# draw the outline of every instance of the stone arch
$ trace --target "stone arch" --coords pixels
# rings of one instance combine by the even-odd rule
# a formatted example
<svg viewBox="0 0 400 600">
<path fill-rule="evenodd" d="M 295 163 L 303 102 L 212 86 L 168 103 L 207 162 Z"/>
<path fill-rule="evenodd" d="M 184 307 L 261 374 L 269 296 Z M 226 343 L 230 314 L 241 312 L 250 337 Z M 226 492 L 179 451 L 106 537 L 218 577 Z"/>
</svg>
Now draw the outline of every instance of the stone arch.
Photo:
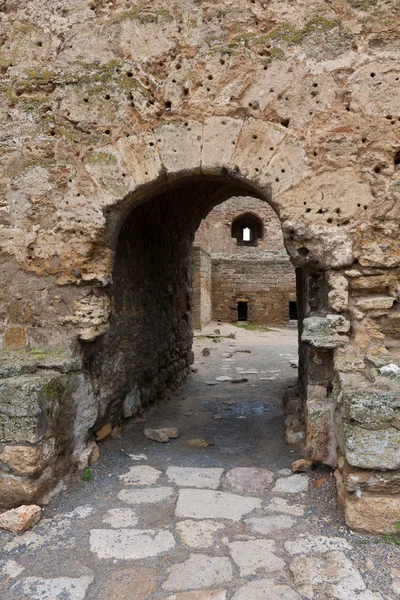
<svg viewBox="0 0 400 600">
<path fill-rule="evenodd" d="M 76 463 L 84 464 L 93 449 L 92 432 L 103 425 L 105 416 L 117 421 L 121 416 L 121 398 L 117 396 L 101 407 L 93 391 L 93 371 L 90 361 L 96 361 L 96 347 L 110 332 L 111 297 L 110 288 L 119 238 L 132 211 L 143 210 L 158 198 L 159 202 L 190 184 L 213 186 L 206 204 L 186 204 L 198 209 L 193 222 L 223 198 L 223 190 L 230 195 L 242 190 L 270 203 L 281 221 L 287 250 L 296 267 L 300 296 L 300 370 L 302 386 L 299 392 L 305 406 L 307 453 L 313 460 L 340 467 L 338 478 L 348 523 L 357 527 L 364 513 L 372 506 L 381 530 L 392 528 L 398 499 L 395 478 L 400 465 L 398 429 L 393 415 L 381 414 L 380 403 L 389 401 L 374 358 L 395 315 L 389 314 L 394 301 L 395 277 L 387 281 L 373 279 L 375 267 L 385 263 L 369 256 L 369 240 L 363 240 L 363 228 L 352 229 L 360 220 L 360 209 L 366 210 L 373 200 L 369 185 L 350 167 L 319 171 L 313 168 L 300 141 L 287 127 L 253 118 L 208 117 L 203 121 L 178 121 L 165 123 L 148 132 L 120 137 L 115 143 L 85 153 L 83 163 L 95 191 L 85 207 L 94 223 L 87 242 L 87 258 L 77 268 L 72 258 L 67 275 L 59 282 L 70 313 L 50 324 L 74 355 L 22 356 L 20 372 L 32 374 L 32 393 L 47 389 L 52 397 L 42 400 L 52 406 L 45 424 L 40 414 L 21 439 L 10 430 L 6 441 L 24 441 L 37 446 L 39 477 L 24 474 L 21 479 L 8 458 L 2 457 L 11 470 L 14 493 L 10 496 L 8 482 L 0 493 L 0 503 L 12 505 L 41 498 Z M 10 395 L 18 384 L 13 375 L 3 387 Z M 367 339 L 362 331 L 364 322 L 374 329 L 374 335 Z M 286 399 L 287 406 L 299 403 L 293 391 Z M 379 473 L 387 470 L 395 472 L 381 484 Z M 82 354 L 76 342 L 78 338 L 91 351 Z M 371 371 L 381 387 L 371 390 Z M 189 350 L 186 346 L 183 368 L 187 368 Z M 135 407 L 135 391 L 133 387 L 126 395 L 132 392 L 131 407 Z M 380 329 L 369 317 L 384 320 Z M 373 302 L 369 304 L 362 291 L 366 289 Z M 367 274 L 358 267 L 360 263 L 371 269 Z M 377 452 L 365 452 L 365 447 L 375 448 Z M 41 321 L 48 327 L 44 310 Z M 354 282 L 358 277 L 362 283 L 360 288 Z M 42 459 L 42 455 L 51 456 L 51 461 Z M 364 391 L 357 397 L 357 386 Z M 382 446 L 390 451 L 382 454 Z"/>
</svg>

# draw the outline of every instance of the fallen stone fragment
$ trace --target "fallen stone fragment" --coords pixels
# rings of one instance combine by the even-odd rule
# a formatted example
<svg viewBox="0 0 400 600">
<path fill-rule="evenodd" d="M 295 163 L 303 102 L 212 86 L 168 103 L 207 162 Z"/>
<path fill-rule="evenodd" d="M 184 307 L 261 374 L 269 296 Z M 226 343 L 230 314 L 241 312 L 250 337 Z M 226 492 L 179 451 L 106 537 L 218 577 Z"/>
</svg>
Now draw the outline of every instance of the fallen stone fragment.
<svg viewBox="0 0 400 600">
<path fill-rule="evenodd" d="M 129 508 L 113 508 L 115 509 L 110 509 L 102 520 L 104 522 L 110 525 L 114 528 L 131 528 L 136 526 L 138 522 L 138 518 L 133 510 Z"/>
<path fill-rule="evenodd" d="M 228 544 L 233 559 L 240 569 L 240 574 L 243 578 L 263 571 L 268 573 L 283 570 L 286 565 L 284 560 L 274 554 L 276 547 L 274 540 L 260 540 L 242 541 L 236 541 Z"/>
<path fill-rule="evenodd" d="M 169 576 L 162 586 L 165 590 L 183 590 L 190 589 L 194 590 L 222 584 L 229 582 L 232 578 L 232 566 L 230 560 L 226 557 L 211 557 L 200 554 L 194 554 L 185 562 L 173 565 L 169 571 Z"/>
<path fill-rule="evenodd" d="M 195 591 L 178 593 L 171 596 L 166 597 L 162 600 L 226 600 L 226 590 L 202 590 L 200 591 Z"/>
<path fill-rule="evenodd" d="M 246 467 L 238 467 L 229 471 L 226 475 L 226 480 L 229 485 L 237 491 L 249 493 L 261 493 L 273 482 L 273 472 L 266 469 Z"/>
<path fill-rule="evenodd" d="M 208 442 L 202 438 L 194 438 L 189 440 L 185 441 L 185 445 L 189 447 L 201 448 L 205 448 L 209 446 Z"/>
<path fill-rule="evenodd" d="M 17 508 L 7 511 L 0 514 L 0 528 L 7 530 L 13 533 L 20 533 L 32 527 L 40 520 L 41 514 L 41 508 L 36 505 L 23 505 Z"/>
<path fill-rule="evenodd" d="M 232 598 L 232 600 L 302 600 L 301 596 L 289 586 L 285 585 L 278 585 L 274 583 L 274 581 L 266 579 L 260 579 L 247 583 L 236 592 Z"/>
<path fill-rule="evenodd" d="M 291 470 L 296 473 L 301 472 L 307 472 L 311 470 L 313 466 L 313 461 L 305 459 L 298 459 L 291 464 Z"/>
<path fill-rule="evenodd" d="M 303 516 L 305 511 L 305 505 L 293 504 L 289 504 L 287 500 L 279 497 L 273 497 L 268 505 L 263 508 L 267 512 L 278 513 L 286 515 L 299 516 Z"/>
<path fill-rule="evenodd" d="M 172 497 L 174 493 L 174 489 L 170 487 L 157 487 L 159 488 L 129 489 L 124 489 L 119 492 L 118 497 L 120 500 L 129 504 L 152 504 L 167 500 Z"/>
<path fill-rule="evenodd" d="M 95 529 L 90 531 L 90 550 L 98 556 L 98 558 L 105 559 L 111 558 L 115 559 L 136 560 L 157 556 L 173 549 L 175 545 L 175 541 L 173 535 L 168 531 L 145 530 L 133 529 Z"/>
<path fill-rule="evenodd" d="M 102 427 L 102 428 L 95 432 L 95 436 L 97 441 L 99 441 L 103 439 L 108 436 L 111 432 L 112 431 L 112 427 L 111 423 L 107 423 L 107 424 Z"/>
<path fill-rule="evenodd" d="M 119 476 L 119 479 L 123 481 L 127 485 L 151 485 L 156 483 L 162 473 L 162 472 L 150 466 L 146 465 L 138 465 L 130 468 L 128 472 Z"/>
<path fill-rule="evenodd" d="M 343 550 L 347 550 L 351 549 L 350 544 L 342 538 L 337 537 L 315 536 L 307 535 L 309 536 L 299 536 L 294 540 L 285 542 L 284 545 L 287 552 L 291 555 L 317 553 L 326 553 L 330 551 Z"/>
<path fill-rule="evenodd" d="M 292 560 L 289 567 L 294 577 L 296 587 L 305 598 L 313 599 L 315 594 L 317 598 L 324 596 L 345 600 L 360 597 L 356 594 L 365 590 L 366 586 L 358 570 L 348 558 L 341 552 L 331 552 L 322 557 L 303 555 L 297 557 Z"/>
<path fill-rule="evenodd" d="M 305 492 L 308 490 L 309 482 L 309 478 L 305 475 L 296 474 L 288 477 L 278 479 L 273 489 L 274 493 L 292 494 L 296 494 L 301 492 Z"/>
<path fill-rule="evenodd" d="M 233 384 L 237 384 L 247 382 L 249 381 L 248 378 L 242 377 L 244 378 L 235 378 L 231 380 L 232 385 Z"/>
<path fill-rule="evenodd" d="M 179 496 L 176 511 L 176 516 L 180 517 L 196 519 L 227 519 L 235 521 L 241 520 L 243 516 L 251 512 L 256 508 L 260 508 L 261 502 L 260 498 L 246 497 L 218 491 L 192 489 L 184 489 L 179 491 Z"/>
<path fill-rule="evenodd" d="M 172 466 L 167 469 L 166 473 L 170 481 L 172 481 L 182 487 L 191 487 L 217 489 L 219 486 L 221 477 L 223 472 L 223 468 L 206 468 L 184 467 L 178 467 Z"/>
<path fill-rule="evenodd" d="M 149 429 L 149 428 L 144 430 L 144 434 L 146 438 L 155 441 L 162 443 L 166 443 L 171 439 L 175 439 L 179 437 L 179 430 L 176 428 L 171 428 Z"/>
<path fill-rule="evenodd" d="M 157 589 L 157 569 L 142 567 L 128 569 L 115 571 L 108 576 L 106 582 L 101 589 L 98 595 L 98 600 L 134 600 L 147 600 L 152 593 Z"/>
<path fill-rule="evenodd" d="M 392 567 L 390 572 L 392 580 L 392 584 L 393 592 L 398 595 L 400 595 L 400 569 Z"/>
<path fill-rule="evenodd" d="M 58 599 L 67 600 L 84 600 L 89 586 L 93 580 L 93 576 L 83 576 L 78 578 L 64 577 L 48 579 L 43 579 L 35 577 L 30 577 L 23 580 L 17 587 L 22 593 L 20 597 L 24 594 L 31 600 L 54 600 Z"/>
<path fill-rule="evenodd" d="M 187 520 L 177 523 L 176 528 L 179 537 L 187 546 L 198 549 L 212 547 L 215 543 L 215 534 L 219 531 L 224 529 L 225 525 L 221 522 L 210 520 L 192 521 L 194 520 Z"/>
<path fill-rule="evenodd" d="M 292 517 L 285 515 L 272 515 L 267 517 L 247 519 L 245 522 L 248 524 L 253 532 L 263 535 L 269 535 L 270 533 L 285 529 L 291 529 L 296 522 Z"/>
<path fill-rule="evenodd" d="M 226 376 L 222 375 L 215 378 L 217 382 L 225 382 L 233 380 L 231 376 Z"/>
</svg>

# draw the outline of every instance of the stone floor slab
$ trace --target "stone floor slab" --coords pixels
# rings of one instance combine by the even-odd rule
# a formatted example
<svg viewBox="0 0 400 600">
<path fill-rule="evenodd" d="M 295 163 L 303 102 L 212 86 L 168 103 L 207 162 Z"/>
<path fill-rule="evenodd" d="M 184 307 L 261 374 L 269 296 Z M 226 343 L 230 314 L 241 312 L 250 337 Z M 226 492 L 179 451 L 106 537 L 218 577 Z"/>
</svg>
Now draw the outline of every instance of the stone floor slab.
<svg viewBox="0 0 400 600">
<path fill-rule="evenodd" d="M 130 467 L 128 472 L 119 476 L 119 479 L 123 481 L 127 485 L 133 485 L 144 486 L 151 485 L 155 484 L 158 480 L 162 472 L 148 465 L 139 465 Z"/>
<path fill-rule="evenodd" d="M 303 516 L 305 511 L 305 505 L 295 504 L 290 504 L 286 499 L 278 497 L 273 497 L 269 503 L 269 504 L 264 507 L 264 510 L 267 512 L 277 513 L 294 516 Z"/>
<path fill-rule="evenodd" d="M 263 493 L 273 481 L 273 472 L 266 469 L 245 467 L 238 467 L 229 471 L 226 475 L 226 481 L 233 490 L 246 493 L 254 494 Z"/>
<path fill-rule="evenodd" d="M 152 504 L 162 502 L 171 499 L 174 494 L 174 489 L 169 487 L 158 487 L 160 488 L 142 489 L 124 489 L 119 492 L 118 497 L 120 500 L 129 504 L 137 505 L 144 504 Z"/>
<path fill-rule="evenodd" d="M 247 583 L 242 587 L 233 595 L 232 600 L 302 600 L 301 596 L 289 586 L 285 585 L 278 585 L 274 583 L 274 581 L 267 579 L 260 579 Z"/>
<path fill-rule="evenodd" d="M 231 561 L 226 557 L 211 557 L 201 554 L 193 554 L 189 559 L 182 563 L 173 565 L 170 569 L 168 578 L 163 584 L 163 588 L 168 591 L 183 590 L 197 590 L 197 589 L 214 587 L 231 581 L 233 575 Z"/>
<path fill-rule="evenodd" d="M 157 570 L 153 568 L 139 567 L 138 568 L 119 570 L 114 572 L 110 575 L 98 594 L 98 600 L 147 600 L 152 593 L 157 589 Z"/>
<path fill-rule="evenodd" d="M 182 489 L 179 493 L 178 501 L 176 509 L 176 516 L 180 517 L 196 519 L 229 519 L 234 521 L 238 521 L 245 515 L 251 512 L 255 509 L 261 507 L 261 500 L 257 498 L 239 496 L 230 493 L 207 490 Z"/>
<path fill-rule="evenodd" d="M 330 551 L 351 549 L 350 544 L 345 539 L 337 537 L 315 536 L 299 536 L 294 540 L 290 540 L 284 543 L 286 551 L 291 555 L 315 553 L 325 553 Z"/>
<path fill-rule="evenodd" d="M 295 494 L 308 491 L 309 482 L 309 477 L 306 475 L 295 474 L 290 476 L 278 479 L 273 489 L 274 492 L 278 494 L 280 493 L 287 494 Z"/>
<path fill-rule="evenodd" d="M 138 522 L 138 518 L 133 510 L 129 508 L 115 508 L 109 510 L 103 518 L 102 521 L 110 525 L 114 528 L 131 528 L 136 526 Z"/>
<path fill-rule="evenodd" d="M 245 577 L 263 572 L 269 573 L 279 571 L 285 568 L 286 565 L 284 560 L 274 554 L 276 545 L 274 540 L 253 540 L 249 541 L 236 541 L 228 544 L 233 560 L 239 566 L 241 576 Z"/>
<path fill-rule="evenodd" d="M 248 519 L 245 521 L 249 526 L 253 532 L 262 535 L 268 535 L 272 532 L 275 532 L 281 530 L 290 529 L 296 524 L 296 520 L 291 517 L 287 515 L 272 515 L 265 517 Z"/>
<path fill-rule="evenodd" d="M 23 580 L 18 586 L 19 593 L 22 593 L 18 597 L 25 600 L 23 594 L 30 600 L 84 600 L 89 586 L 93 580 L 93 576 L 84 576 L 79 578 L 63 577 L 48 579 L 43 579 L 35 577 L 30 577 Z"/>
<path fill-rule="evenodd" d="M 136 560 L 156 556 L 166 552 L 174 548 L 175 542 L 173 535 L 168 531 L 143 530 L 125 529 L 95 529 L 90 531 L 90 550 L 100 558 L 105 559 L 109 558 L 129 560 Z"/>
<path fill-rule="evenodd" d="M 223 472 L 223 468 L 206 468 L 180 467 L 172 466 L 167 469 L 166 473 L 169 479 L 169 480 L 182 487 L 188 487 L 203 488 L 216 489 L 219 487 L 221 478 Z"/>
<path fill-rule="evenodd" d="M 226 592 L 223 590 L 201 590 L 203 591 L 181 592 L 183 593 L 174 594 L 163 599 L 164 600 L 226 600 Z"/>
<path fill-rule="evenodd" d="M 215 543 L 215 535 L 218 531 L 223 530 L 225 526 L 223 523 L 211 520 L 205 520 L 199 521 L 188 520 L 177 523 L 176 530 L 179 537 L 184 543 L 190 547 L 199 549 L 213 546 Z"/>
<path fill-rule="evenodd" d="M 348 558 L 341 552 L 331 552 L 326 554 L 322 557 L 301 555 L 294 558 L 291 562 L 289 567 L 294 577 L 296 588 L 304 597 L 312 600 L 314 597 L 319 598 L 322 594 L 340 600 L 351 600 L 358 597 L 358 593 L 366 590 L 365 584 L 358 570 Z"/>
</svg>

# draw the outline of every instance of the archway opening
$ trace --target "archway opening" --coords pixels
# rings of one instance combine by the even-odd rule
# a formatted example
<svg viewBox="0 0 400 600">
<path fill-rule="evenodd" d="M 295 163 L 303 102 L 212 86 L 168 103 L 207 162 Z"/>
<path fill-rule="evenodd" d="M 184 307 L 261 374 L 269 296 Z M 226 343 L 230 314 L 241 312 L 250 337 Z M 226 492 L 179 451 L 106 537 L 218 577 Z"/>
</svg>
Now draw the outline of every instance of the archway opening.
<svg viewBox="0 0 400 600">
<path fill-rule="evenodd" d="M 181 180 L 167 190 L 147 198 L 132 209 L 121 225 L 116 245 L 112 285 L 109 290 L 111 305 L 110 325 L 107 333 L 86 348 L 86 364 L 100 408 L 100 414 L 96 429 L 103 423 L 137 415 L 143 408 L 167 399 L 184 383 L 193 366 L 193 243 L 200 224 L 213 208 L 231 198 L 251 197 L 267 202 L 258 191 L 224 177 L 201 177 Z M 300 386 L 294 388 L 285 406 L 290 417 L 287 423 L 295 434 L 290 441 L 301 441 L 304 437 L 304 419 L 302 413 L 302 402 L 307 392 L 308 380 L 307 351 L 300 348 Z M 279 384 L 279 406 L 285 386 L 295 383 L 297 376 L 297 358 L 296 345 L 271 352 L 271 365 L 266 358 L 263 370 L 260 366 L 260 381 L 264 387 L 274 388 L 277 377 L 267 371 L 272 369 L 276 373 L 280 371 L 278 364 L 273 364 L 273 354 L 286 357 L 287 379 Z M 299 313 L 299 332 L 301 336 L 301 322 L 308 309 L 311 278 L 304 269 L 298 269 L 297 286 Z M 238 297 L 234 309 L 238 310 L 238 302 L 246 302 L 246 321 L 252 313 L 247 298 Z M 228 376 L 213 374 L 212 383 Z M 279 417 L 282 423 L 280 435 L 283 441 L 283 415 Z M 249 381 L 248 377 L 242 376 L 231 379 Z M 312 280 L 313 287 L 319 279 L 317 273 Z M 232 332 L 226 332 L 220 337 L 229 338 Z M 285 301 L 285 309 L 289 315 L 289 303 Z M 251 364 L 246 369 L 251 372 Z"/>
</svg>

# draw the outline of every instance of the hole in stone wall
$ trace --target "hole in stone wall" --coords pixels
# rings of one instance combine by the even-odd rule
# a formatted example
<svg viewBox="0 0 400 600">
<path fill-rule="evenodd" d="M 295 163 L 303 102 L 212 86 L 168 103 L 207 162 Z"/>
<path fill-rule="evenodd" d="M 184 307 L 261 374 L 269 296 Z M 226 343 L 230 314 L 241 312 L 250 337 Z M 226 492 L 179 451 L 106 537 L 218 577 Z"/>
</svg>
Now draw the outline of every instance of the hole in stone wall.
<svg viewBox="0 0 400 600">
<path fill-rule="evenodd" d="M 400 151 L 399 151 L 395 154 L 394 159 L 394 164 L 395 168 L 399 168 L 400 164 Z"/>
<path fill-rule="evenodd" d="M 281 120 L 281 125 L 287 128 L 289 127 L 290 119 L 285 119 Z"/>
<path fill-rule="evenodd" d="M 289 301 L 289 319 L 292 320 L 296 320 L 298 319 L 297 302 L 295 301 Z"/>
<path fill-rule="evenodd" d="M 309 254 L 309 249 L 305 247 L 300 247 L 297 251 L 300 256 L 305 257 Z"/>
</svg>

